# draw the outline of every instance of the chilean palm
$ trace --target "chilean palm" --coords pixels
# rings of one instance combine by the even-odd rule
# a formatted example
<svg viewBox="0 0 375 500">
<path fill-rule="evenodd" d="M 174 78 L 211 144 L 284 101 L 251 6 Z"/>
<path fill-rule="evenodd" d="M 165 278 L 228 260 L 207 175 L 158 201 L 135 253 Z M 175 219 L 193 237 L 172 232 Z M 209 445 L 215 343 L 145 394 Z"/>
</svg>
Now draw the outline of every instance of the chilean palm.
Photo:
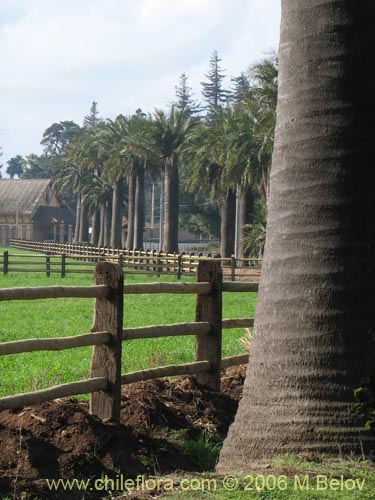
<svg viewBox="0 0 375 500">
<path fill-rule="evenodd" d="M 221 452 L 218 468 L 222 470 L 243 470 L 249 468 L 252 461 L 285 453 L 332 454 L 336 456 L 348 453 L 371 454 L 375 447 L 374 435 L 365 428 L 362 419 L 351 412 L 355 390 L 368 375 L 374 364 L 373 346 L 375 289 L 375 212 L 374 208 L 375 172 L 372 167 L 375 145 L 373 138 L 373 115 L 375 108 L 375 68 L 370 62 L 375 57 L 375 7 L 374 2 L 283 0 L 279 59 L 280 69 L 276 132 L 271 174 L 266 243 L 254 332 L 243 395 L 237 414 Z"/>
<path fill-rule="evenodd" d="M 77 213 L 80 213 L 78 229 L 76 226 L 75 241 L 87 241 L 89 228 L 88 219 L 88 206 L 85 199 L 86 194 L 81 186 L 81 181 L 87 174 L 100 175 L 104 164 L 108 157 L 108 151 L 101 139 L 105 129 L 105 124 L 101 123 L 96 126 L 77 134 L 74 140 L 68 146 L 66 152 L 66 159 L 75 169 L 79 174 L 76 180 L 75 192 L 78 198 L 77 207 Z M 69 177 L 65 180 L 69 183 Z"/>
<path fill-rule="evenodd" d="M 161 161 L 164 173 L 164 238 L 163 251 L 168 252 L 178 252 L 178 227 L 179 205 L 179 169 L 181 160 L 188 146 L 192 131 L 198 122 L 197 119 L 192 118 L 186 110 L 172 106 L 168 114 L 161 110 L 156 110 L 153 115 L 153 121 L 149 122 L 149 126 L 141 142 L 145 152 L 152 163 L 156 165 Z"/>
<path fill-rule="evenodd" d="M 140 113 L 129 117 L 118 116 L 113 124 L 113 128 L 116 132 L 118 139 L 114 155 L 115 168 L 114 171 L 117 176 L 117 180 L 122 177 L 127 177 L 128 181 L 128 232 L 126 245 L 128 249 L 143 248 L 143 236 L 145 220 L 145 207 L 144 184 L 145 172 L 149 169 L 150 163 L 147 150 L 143 146 L 144 137 L 148 128 L 148 121 L 143 114 Z"/>
<path fill-rule="evenodd" d="M 108 158 L 104 166 L 107 174 L 108 178 L 112 179 L 113 185 L 113 191 L 110 242 L 110 247 L 117 247 L 121 246 L 121 233 L 122 219 L 124 200 L 125 179 L 127 175 L 127 167 L 128 163 L 123 153 L 123 139 L 127 132 L 127 119 L 122 115 L 118 115 L 114 121 L 108 120 L 105 134 L 103 136 L 102 140 L 108 150 Z"/>
</svg>

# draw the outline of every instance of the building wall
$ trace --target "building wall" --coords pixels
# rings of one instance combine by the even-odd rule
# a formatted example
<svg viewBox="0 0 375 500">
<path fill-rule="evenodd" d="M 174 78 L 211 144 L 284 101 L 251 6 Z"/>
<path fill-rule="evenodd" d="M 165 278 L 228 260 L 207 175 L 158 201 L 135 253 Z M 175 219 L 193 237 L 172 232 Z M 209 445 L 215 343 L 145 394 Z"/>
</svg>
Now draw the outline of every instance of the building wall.
<svg viewBox="0 0 375 500">
<path fill-rule="evenodd" d="M 59 242 L 71 241 L 72 237 L 72 231 L 68 225 L 64 225 L 63 230 L 60 224 L 18 224 L 18 229 L 16 224 L 8 224 L 0 223 L 0 246 L 9 246 L 9 239 L 17 239 L 41 241 L 46 240 L 55 240 Z"/>
</svg>

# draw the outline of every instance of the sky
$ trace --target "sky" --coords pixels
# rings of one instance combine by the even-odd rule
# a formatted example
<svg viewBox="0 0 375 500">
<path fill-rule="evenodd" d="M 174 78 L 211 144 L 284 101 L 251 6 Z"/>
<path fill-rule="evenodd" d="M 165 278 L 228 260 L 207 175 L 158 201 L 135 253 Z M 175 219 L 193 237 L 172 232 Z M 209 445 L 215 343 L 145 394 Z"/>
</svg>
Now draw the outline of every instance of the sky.
<svg viewBox="0 0 375 500">
<path fill-rule="evenodd" d="M 92 102 L 97 101 L 100 117 L 113 119 L 119 114 L 131 114 L 138 108 L 151 113 L 156 107 L 165 109 L 175 100 L 175 86 L 184 72 L 197 100 L 201 100 L 201 84 L 209 67 L 209 57 L 215 49 L 222 60 L 220 64 L 227 74 L 225 85 L 230 87 L 230 77 L 237 76 L 278 47 L 280 15 L 280 0 L 66 0 L 59 2 L 48 0 L 0 0 L 0 146 L 2 150 L 3 176 L 7 160 L 17 155 L 42 154 L 40 143 L 44 130 L 56 121 L 72 120 L 81 125 L 85 115 L 89 114 Z"/>
</svg>

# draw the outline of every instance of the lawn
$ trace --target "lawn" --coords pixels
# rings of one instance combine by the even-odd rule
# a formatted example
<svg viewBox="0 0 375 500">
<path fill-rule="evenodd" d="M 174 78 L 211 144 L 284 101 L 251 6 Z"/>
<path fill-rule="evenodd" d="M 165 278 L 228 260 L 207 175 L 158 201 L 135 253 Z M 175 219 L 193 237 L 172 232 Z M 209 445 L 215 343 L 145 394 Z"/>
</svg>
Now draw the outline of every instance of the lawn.
<svg viewBox="0 0 375 500">
<path fill-rule="evenodd" d="M 284 456 L 272 460 L 265 468 L 245 474 L 232 474 L 224 475 L 210 474 L 190 476 L 186 475 L 175 478 L 174 487 L 176 493 L 163 495 L 159 498 L 171 500 L 199 500 L 203 498 L 214 498 L 222 500 L 365 500 L 375 500 L 375 470 L 373 462 L 348 458 L 336 459 L 324 457 L 315 461 L 306 461 L 294 456 Z"/>
<path fill-rule="evenodd" d="M 0 303 L 0 342 L 33 338 L 59 337 L 89 333 L 93 320 L 93 300 L 67 298 L 29 301 L 5 301 Z M 57 352 L 36 352 L 0 357 L 0 369 L 1 373 L 0 396 L 35 390 L 88 377 L 92 347 L 85 347 Z M 130 327 L 193 321 L 195 316 L 195 295 L 146 294 L 144 295 L 125 295 L 124 300 L 124 327 Z M 182 363 L 194 361 L 194 338 L 185 336 L 123 342 L 123 373 L 173 363 Z M 6 275 L 0 275 L 0 288 L 58 285 L 74 286 L 94 284 L 91 275 L 70 274 L 63 278 L 58 275 L 52 275 L 49 279 L 42 273 L 10 273 Z M 223 318 L 250 317 L 254 315 L 257 294 L 245 293 L 223 293 Z M 223 331 L 223 357 L 243 352 L 238 340 L 244 333 L 243 329 Z M 173 276 L 163 276 L 159 278 L 154 276 L 125 275 L 125 283 L 165 281 L 172 282 L 178 280 Z M 11 249 L 11 253 L 23 253 L 19 250 Z M 190 281 L 194 278 L 183 278 Z"/>
</svg>

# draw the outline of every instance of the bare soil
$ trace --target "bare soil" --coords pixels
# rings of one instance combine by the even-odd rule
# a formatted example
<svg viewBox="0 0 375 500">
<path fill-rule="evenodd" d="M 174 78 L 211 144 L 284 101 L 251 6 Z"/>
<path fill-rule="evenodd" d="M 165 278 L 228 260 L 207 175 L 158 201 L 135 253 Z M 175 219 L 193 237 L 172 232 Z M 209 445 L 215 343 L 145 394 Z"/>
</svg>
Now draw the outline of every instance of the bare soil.
<svg viewBox="0 0 375 500">
<path fill-rule="evenodd" d="M 194 379 L 186 377 L 173 381 L 165 379 L 134 384 L 123 387 L 121 419 L 120 424 L 100 421 L 88 413 L 87 403 L 73 398 L 65 398 L 15 411 L 0 412 L 0 497 L 4 498 L 77 500 L 83 498 L 98 499 L 104 497 L 104 492 L 94 491 L 85 494 L 78 490 L 66 491 L 62 488 L 53 492 L 48 489 L 45 479 L 84 479 L 104 477 L 115 478 L 121 474 L 126 478 L 134 478 L 141 474 L 148 475 L 170 474 L 176 471 L 201 472 L 201 466 L 184 451 L 183 442 L 200 438 L 203 431 L 213 433 L 218 442 L 223 440 L 234 417 L 241 394 L 245 373 L 244 366 L 227 370 L 222 376 L 222 393 L 211 391 L 199 386 Z"/>
</svg>

